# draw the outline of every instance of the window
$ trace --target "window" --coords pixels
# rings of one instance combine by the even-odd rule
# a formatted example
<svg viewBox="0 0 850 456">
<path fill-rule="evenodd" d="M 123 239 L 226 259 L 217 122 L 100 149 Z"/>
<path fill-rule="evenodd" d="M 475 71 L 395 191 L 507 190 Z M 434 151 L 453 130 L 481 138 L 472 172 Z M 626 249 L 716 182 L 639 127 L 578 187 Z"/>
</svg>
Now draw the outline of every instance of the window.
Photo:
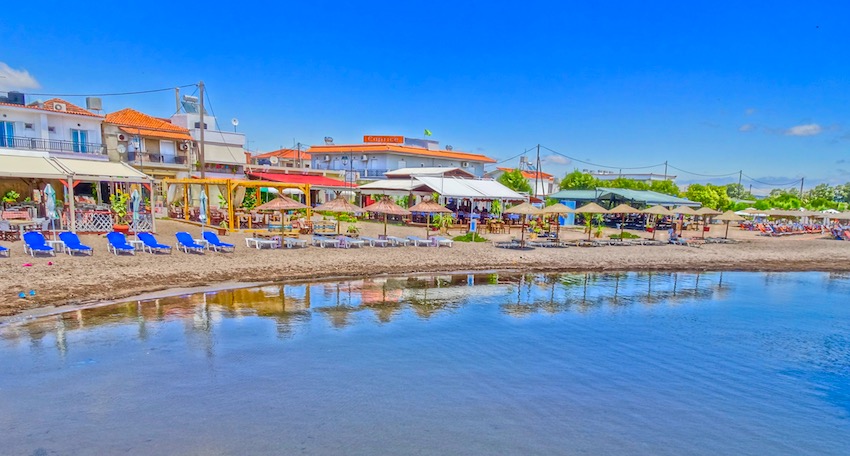
<svg viewBox="0 0 850 456">
<path fill-rule="evenodd" d="M 200 122 L 195 122 L 194 124 L 194 128 L 196 129 L 200 129 Z M 208 127 L 207 123 L 204 123 L 204 128 L 205 130 L 209 128 Z"/>
<path fill-rule="evenodd" d="M 2 121 L 0 124 L 0 147 L 13 147 L 14 127 L 14 123 L 6 121 Z"/>
<path fill-rule="evenodd" d="M 34 125 L 31 123 L 25 123 L 24 126 L 25 129 L 28 130 L 32 130 L 34 129 Z"/>
<path fill-rule="evenodd" d="M 87 131 L 83 130 L 72 129 L 73 151 L 79 153 L 87 153 Z"/>
<path fill-rule="evenodd" d="M 55 133 L 56 131 L 55 127 L 51 126 L 48 126 L 48 132 L 51 133 Z"/>
</svg>

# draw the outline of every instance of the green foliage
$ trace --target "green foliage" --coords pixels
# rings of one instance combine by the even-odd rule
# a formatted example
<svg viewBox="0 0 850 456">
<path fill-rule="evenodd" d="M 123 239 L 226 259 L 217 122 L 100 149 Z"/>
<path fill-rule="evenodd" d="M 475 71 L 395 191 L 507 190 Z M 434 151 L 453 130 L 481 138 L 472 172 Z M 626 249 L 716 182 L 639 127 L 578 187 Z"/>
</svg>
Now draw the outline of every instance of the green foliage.
<svg viewBox="0 0 850 456">
<path fill-rule="evenodd" d="M 615 234 L 608 236 L 612 239 L 635 239 L 640 238 L 640 236 L 627 232 L 623 232 L 622 235 L 618 233 L 619 234 Z"/>
<path fill-rule="evenodd" d="M 681 193 L 677 185 L 671 180 L 665 180 L 661 181 L 652 181 L 649 186 L 649 190 L 678 197 Z"/>
<path fill-rule="evenodd" d="M 691 184 L 685 194 L 687 198 L 693 201 L 700 202 L 703 206 L 720 210 L 724 210 L 732 206 L 732 202 L 727 194 L 725 186 L 718 186 L 710 184 Z"/>
<path fill-rule="evenodd" d="M 463 242 L 487 242 L 488 240 L 480 235 L 470 232 L 463 235 L 459 236 L 453 238 L 454 241 Z"/>
<path fill-rule="evenodd" d="M 227 197 L 219 193 L 218 195 L 219 207 L 222 208 L 226 208 L 227 206 Z"/>
<path fill-rule="evenodd" d="M 617 188 L 635 190 L 649 190 L 649 185 L 644 182 L 625 178 L 619 177 L 610 182 L 605 182 L 603 186 L 610 188 Z"/>
<path fill-rule="evenodd" d="M 599 181 L 591 175 L 575 169 L 573 172 L 566 174 L 564 178 L 560 183 L 560 190 L 567 190 L 594 189 L 599 186 Z"/>
<path fill-rule="evenodd" d="M 492 215 L 497 217 L 501 215 L 503 210 L 501 204 L 498 200 L 494 200 L 491 204 L 490 212 Z"/>
<path fill-rule="evenodd" d="M 734 183 L 726 185 L 726 192 L 729 197 L 733 199 L 737 199 L 754 200 L 755 198 L 750 192 L 746 190 L 743 184 Z"/>
<path fill-rule="evenodd" d="M 403 207 L 409 207 L 409 199 L 410 199 L 409 195 L 407 195 L 400 197 L 396 198 L 395 203 Z M 378 198 L 376 198 L 377 201 L 381 200 Z"/>
<path fill-rule="evenodd" d="M 532 189 L 527 179 L 524 177 L 519 169 L 515 169 L 504 173 L 497 179 L 498 182 L 515 191 L 523 193 L 531 193 Z"/>
<path fill-rule="evenodd" d="M 241 208 L 242 207 L 248 210 L 252 210 L 253 208 L 257 206 L 257 192 L 256 188 L 247 188 L 244 197 Z"/>
<path fill-rule="evenodd" d="M 127 224 L 128 203 L 131 196 L 125 192 L 118 191 L 110 196 L 110 202 L 112 211 L 115 217 L 116 223 L 121 224 Z"/>
<path fill-rule="evenodd" d="M 447 228 L 451 227 L 453 220 L 452 214 L 445 213 L 447 214 L 436 214 L 432 216 L 431 225 L 433 227 L 436 229 L 443 228 Z"/>
<path fill-rule="evenodd" d="M 4 195 L 2 199 L 3 204 L 4 203 L 13 203 L 17 202 L 18 198 L 20 198 L 20 194 L 13 190 L 8 190 Z"/>
</svg>

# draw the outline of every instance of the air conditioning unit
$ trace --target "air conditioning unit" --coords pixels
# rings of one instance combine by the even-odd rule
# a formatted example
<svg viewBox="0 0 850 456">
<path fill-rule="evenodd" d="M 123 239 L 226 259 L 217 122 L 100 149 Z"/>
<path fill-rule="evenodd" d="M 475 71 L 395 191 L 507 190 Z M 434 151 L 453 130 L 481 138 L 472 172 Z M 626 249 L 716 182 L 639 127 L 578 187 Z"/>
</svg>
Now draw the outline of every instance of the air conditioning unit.
<svg viewBox="0 0 850 456">
<path fill-rule="evenodd" d="M 366 155 L 362 155 L 361 158 L 362 161 L 368 161 L 368 156 Z"/>
<path fill-rule="evenodd" d="M 125 142 L 123 141 L 127 141 L 127 139 L 126 135 L 122 134 L 118 134 L 117 137 L 118 141 Z"/>
<path fill-rule="evenodd" d="M 57 111 L 66 112 L 67 110 L 67 105 L 63 103 L 54 103 L 53 105 L 53 109 Z"/>
<path fill-rule="evenodd" d="M 179 144 L 179 148 L 181 151 L 185 151 L 189 150 L 189 143 L 184 141 Z"/>
<path fill-rule="evenodd" d="M 461 162 L 461 166 L 462 168 L 466 168 L 470 166 L 469 163 L 470 162 L 463 161 L 465 162 Z"/>
<path fill-rule="evenodd" d="M 325 155 L 324 157 L 324 161 L 328 162 L 329 160 L 330 162 L 330 157 L 329 155 Z"/>
</svg>

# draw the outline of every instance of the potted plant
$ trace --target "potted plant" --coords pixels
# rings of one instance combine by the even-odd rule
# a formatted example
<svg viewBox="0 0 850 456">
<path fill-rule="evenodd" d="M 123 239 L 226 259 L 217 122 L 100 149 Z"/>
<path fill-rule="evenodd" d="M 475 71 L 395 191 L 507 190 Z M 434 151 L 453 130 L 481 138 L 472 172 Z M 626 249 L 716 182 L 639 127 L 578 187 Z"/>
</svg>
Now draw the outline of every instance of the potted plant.
<svg viewBox="0 0 850 456">
<path fill-rule="evenodd" d="M 20 196 L 20 194 L 13 190 L 9 190 L 4 194 L 2 198 L 2 202 L 6 205 L 12 204 L 16 203 L 18 199 Z"/>
<path fill-rule="evenodd" d="M 452 216 L 449 214 L 438 214 L 433 216 L 432 223 L 432 228 L 435 230 L 439 230 L 440 234 L 445 235 L 447 234 L 452 222 Z"/>
<path fill-rule="evenodd" d="M 347 228 L 346 232 L 348 236 L 357 237 L 359 234 L 359 229 L 355 224 L 351 223 L 350 223 Z"/>
<path fill-rule="evenodd" d="M 127 223 L 127 218 L 129 195 L 124 192 L 118 191 L 110 196 L 111 211 L 112 210 L 114 219 L 113 230 L 119 232 L 126 234 L 130 231 L 130 227 Z"/>
</svg>

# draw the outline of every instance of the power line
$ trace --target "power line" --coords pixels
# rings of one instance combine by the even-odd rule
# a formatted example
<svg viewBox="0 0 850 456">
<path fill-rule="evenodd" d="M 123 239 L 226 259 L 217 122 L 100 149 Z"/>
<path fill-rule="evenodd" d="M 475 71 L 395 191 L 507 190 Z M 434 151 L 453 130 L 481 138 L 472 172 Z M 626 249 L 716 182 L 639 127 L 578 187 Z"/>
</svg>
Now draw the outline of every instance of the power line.
<svg viewBox="0 0 850 456">
<path fill-rule="evenodd" d="M 172 91 L 176 88 L 183 88 L 197 86 L 197 84 L 188 84 L 175 87 L 137 91 L 113 93 L 101 93 L 79 94 L 69 94 L 47 93 L 24 93 L 25 95 L 32 96 L 41 96 L 64 97 L 95 97 L 118 96 L 133 95 L 153 93 L 168 91 Z"/>
<path fill-rule="evenodd" d="M 236 163 L 240 163 L 240 158 L 236 157 L 226 141 L 224 141 L 223 131 L 220 126 L 218 117 L 215 113 L 214 109 L 211 102 L 211 98 L 209 95 L 209 91 L 205 90 L 206 101 L 209 106 L 210 111 L 215 119 L 215 125 L 218 132 L 220 133 L 226 149 L 227 149 L 229 155 L 233 158 Z M 244 160 L 244 154 L 243 157 L 241 160 Z M 203 128 L 203 125 L 200 126 Z"/>
<path fill-rule="evenodd" d="M 664 163 L 657 164 L 648 166 L 636 167 L 630 167 L 608 166 L 594 163 L 578 159 L 575 158 L 541 145 L 541 147 L 552 153 L 562 156 L 571 160 L 577 162 L 585 164 L 596 167 L 612 169 L 626 170 L 645 169 L 654 168 L 659 167 L 664 165 Z"/>
<path fill-rule="evenodd" d="M 516 155 L 498 162 L 497 161 L 496 165 L 504 163 L 524 155 L 535 148 L 537 146 L 533 146 Z"/>
<path fill-rule="evenodd" d="M 712 174 L 703 174 L 691 172 L 680 168 L 678 168 L 672 165 L 667 165 L 671 168 L 687 174 L 692 175 L 703 177 L 728 177 L 740 174 L 738 172 L 723 174 L 716 175 Z"/>
<path fill-rule="evenodd" d="M 745 174 L 743 174 L 743 176 L 750 180 L 750 181 L 769 186 L 776 187 L 795 185 L 800 182 L 801 182 L 802 178 L 786 183 L 769 183 L 760 181 L 753 178 Z"/>
</svg>

